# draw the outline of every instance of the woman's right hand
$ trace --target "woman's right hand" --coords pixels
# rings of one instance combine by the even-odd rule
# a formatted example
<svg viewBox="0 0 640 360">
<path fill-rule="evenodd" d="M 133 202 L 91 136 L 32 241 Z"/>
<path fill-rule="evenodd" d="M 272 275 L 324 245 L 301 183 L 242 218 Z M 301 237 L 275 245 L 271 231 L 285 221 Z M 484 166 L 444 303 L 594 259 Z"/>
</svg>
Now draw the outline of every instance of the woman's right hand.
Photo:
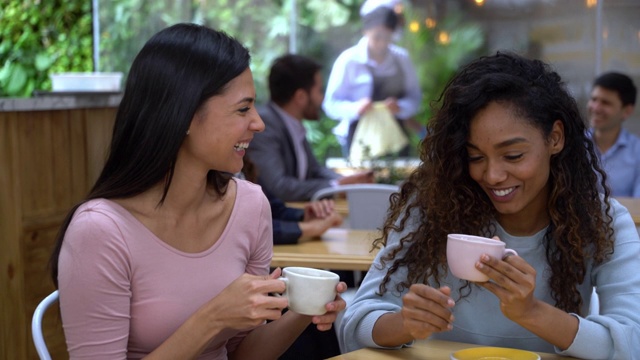
<svg viewBox="0 0 640 360">
<path fill-rule="evenodd" d="M 279 268 L 269 275 L 263 276 L 244 274 L 236 279 L 202 309 L 210 327 L 219 331 L 225 328 L 230 328 L 238 330 L 243 330 L 258 326 L 268 320 L 275 320 L 281 317 L 282 310 L 288 306 L 288 300 L 283 297 L 268 296 L 272 293 L 282 293 L 285 289 L 285 282 L 276 279 L 282 274 Z"/>
<path fill-rule="evenodd" d="M 456 305 L 450 296 L 451 292 L 450 288 L 445 286 L 438 289 L 422 284 L 414 284 L 410 288 L 408 293 L 403 296 L 403 306 L 401 312 L 404 331 L 409 334 L 415 339 L 423 339 L 428 337 L 433 333 L 451 330 L 454 319 L 451 309 Z"/>
</svg>

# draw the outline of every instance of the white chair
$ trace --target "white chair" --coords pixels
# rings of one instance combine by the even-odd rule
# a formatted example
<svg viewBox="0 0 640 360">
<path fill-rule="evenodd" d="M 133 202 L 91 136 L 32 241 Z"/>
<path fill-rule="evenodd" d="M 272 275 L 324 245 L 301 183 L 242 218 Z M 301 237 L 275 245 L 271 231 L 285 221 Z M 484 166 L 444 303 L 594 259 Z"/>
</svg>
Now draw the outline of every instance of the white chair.
<svg viewBox="0 0 640 360">
<path fill-rule="evenodd" d="M 361 229 L 374 230 L 382 227 L 390 204 L 389 198 L 392 193 L 399 192 L 400 188 L 398 185 L 380 184 L 351 184 L 349 185 L 341 185 L 318 190 L 311 198 L 312 201 L 327 197 L 339 193 L 345 193 L 348 204 L 349 210 L 348 220 L 350 229 Z"/>
<path fill-rule="evenodd" d="M 49 306 L 58 300 L 58 290 L 56 290 L 49 295 L 39 303 L 34 312 L 32 319 L 32 335 L 33 341 L 40 359 L 43 360 L 51 360 L 51 358 L 48 349 L 44 340 L 42 329 L 42 322 L 43 316 Z"/>
</svg>

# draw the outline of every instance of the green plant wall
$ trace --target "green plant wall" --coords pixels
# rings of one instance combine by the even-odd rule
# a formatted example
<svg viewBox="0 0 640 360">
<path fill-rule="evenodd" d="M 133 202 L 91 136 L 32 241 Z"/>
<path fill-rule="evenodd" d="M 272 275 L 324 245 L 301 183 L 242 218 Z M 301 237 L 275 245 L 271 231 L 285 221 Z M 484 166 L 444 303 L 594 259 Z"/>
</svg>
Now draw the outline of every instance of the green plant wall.
<svg viewBox="0 0 640 360">
<path fill-rule="evenodd" d="M 51 90 L 49 74 L 64 72 L 89 72 L 93 70 L 92 44 L 91 0 L 1 0 L 0 17 L 0 97 L 30 97 L 34 90 Z"/>
<path fill-rule="evenodd" d="M 407 19 L 407 26 L 400 44 L 407 49 L 414 62 L 423 95 L 423 100 L 416 120 L 422 124 L 426 124 L 433 115 L 434 105 L 437 109 L 439 97 L 445 86 L 461 65 L 483 53 L 484 39 L 484 34 L 480 26 L 463 19 L 461 15 L 453 12 L 441 19 L 434 22 L 432 27 L 425 26 L 427 15 L 415 9 L 406 13 Z"/>
</svg>

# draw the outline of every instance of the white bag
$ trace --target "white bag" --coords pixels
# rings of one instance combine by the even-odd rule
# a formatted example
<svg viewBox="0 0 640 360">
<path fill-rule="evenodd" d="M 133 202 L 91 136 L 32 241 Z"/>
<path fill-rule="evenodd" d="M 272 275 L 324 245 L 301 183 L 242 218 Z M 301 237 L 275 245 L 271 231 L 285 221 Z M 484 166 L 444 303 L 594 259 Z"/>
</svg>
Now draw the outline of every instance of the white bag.
<svg viewBox="0 0 640 360">
<path fill-rule="evenodd" d="M 389 154 L 399 152 L 409 144 L 408 138 L 396 120 L 383 102 L 375 102 L 370 110 L 360 118 L 355 130 L 350 150 L 350 161 L 356 162 Z"/>
</svg>

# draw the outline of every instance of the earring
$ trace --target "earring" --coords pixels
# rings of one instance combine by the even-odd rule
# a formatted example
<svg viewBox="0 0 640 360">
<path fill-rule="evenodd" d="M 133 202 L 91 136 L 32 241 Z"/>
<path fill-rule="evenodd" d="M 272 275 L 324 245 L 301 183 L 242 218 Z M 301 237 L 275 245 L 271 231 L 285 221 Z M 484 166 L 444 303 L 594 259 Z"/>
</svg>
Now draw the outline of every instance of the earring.
<svg viewBox="0 0 640 360">
<path fill-rule="evenodd" d="M 190 130 L 189 129 L 186 131 L 186 135 L 189 135 L 190 134 Z"/>
</svg>

